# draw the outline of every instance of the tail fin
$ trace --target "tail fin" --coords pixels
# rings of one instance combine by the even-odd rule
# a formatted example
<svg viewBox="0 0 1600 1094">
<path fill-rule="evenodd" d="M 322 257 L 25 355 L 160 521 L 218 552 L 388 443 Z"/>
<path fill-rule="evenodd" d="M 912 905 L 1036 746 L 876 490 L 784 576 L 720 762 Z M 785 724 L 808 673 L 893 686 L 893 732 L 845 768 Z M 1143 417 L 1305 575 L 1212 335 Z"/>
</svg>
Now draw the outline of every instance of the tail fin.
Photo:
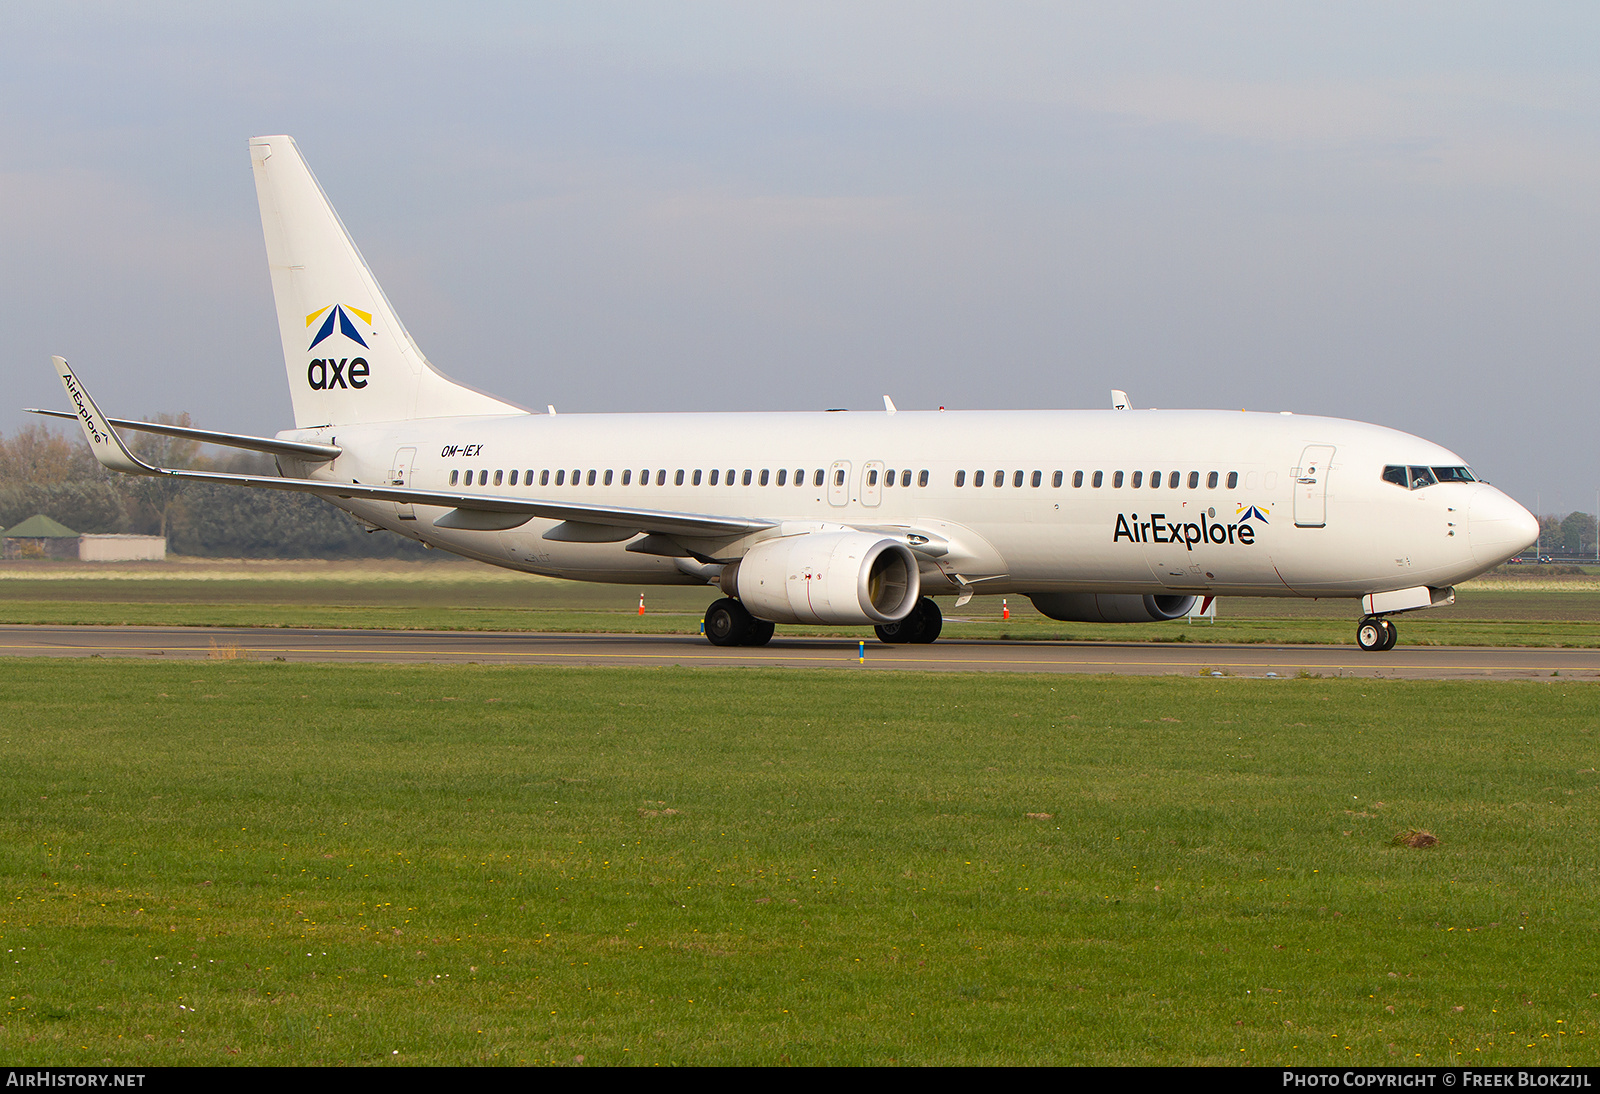
<svg viewBox="0 0 1600 1094">
<path fill-rule="evenodd" d="M 399 320 L 290 136 L 267 136 L 249 142 L 284 353 L 297 427 L 391 421 L 428 417 L 524 413 L 523 409 L 455 382 L 433 368 Z"/>
</svg>

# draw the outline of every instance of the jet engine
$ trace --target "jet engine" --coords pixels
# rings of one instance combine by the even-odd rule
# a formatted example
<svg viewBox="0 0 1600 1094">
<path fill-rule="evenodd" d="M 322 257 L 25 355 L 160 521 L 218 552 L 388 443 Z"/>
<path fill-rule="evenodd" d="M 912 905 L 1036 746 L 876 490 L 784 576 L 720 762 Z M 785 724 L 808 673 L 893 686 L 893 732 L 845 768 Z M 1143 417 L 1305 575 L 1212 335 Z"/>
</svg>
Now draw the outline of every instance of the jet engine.
<svg viewBox="0 0 1600 1094">
<path fill-rule="evenodd" d="M 1129 623 L 1168 621 L 1184 617 L 1191 609 L 1197 597 L 1186 595 L 1162 595 L 1071 593 L 1031 594 L 1030 599 L 1041 613 L 1053 619 L 1076 622 Z"/>
<path fill-rule="evenodd" d="M 899 622 L 909 616 L 920 598 L 920 573 L 916 556 L 904 543 L 875 534 L 856 531 L 808 532 L 758 543 L 737 562 L 724 567 L 719 584 L 726 594 L 737 597 L 751 614 L 766 621 L 784 623 L 878 624 Z"/>
</svg>

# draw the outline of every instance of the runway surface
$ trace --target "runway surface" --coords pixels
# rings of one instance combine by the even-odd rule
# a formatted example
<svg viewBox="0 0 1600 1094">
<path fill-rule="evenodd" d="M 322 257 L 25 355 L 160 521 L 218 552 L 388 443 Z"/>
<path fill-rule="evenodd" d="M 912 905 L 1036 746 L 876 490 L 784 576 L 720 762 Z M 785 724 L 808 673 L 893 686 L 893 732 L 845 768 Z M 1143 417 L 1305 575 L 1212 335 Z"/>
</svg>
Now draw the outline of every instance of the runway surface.
<svg viewBox="0 0 1600 1094">
<path fill-rule="evenodd" d="M 1600 678 L 1600 650 L 1464 647 L 1399 647 L 1387 653 L 1365 653 L 1352 646 L 1286 646 L 1167 643 L 1137 644 L 944 640 L 925 646 L 889 646 L 870 639 L 860 663 L 856 641 L 833 638 L 776 638 L 768 647 L 722 649 L 694 636 L 220 628 L 11 626 L 0 626 L 0 656 L 101 657 L 322 662 L 446 663 L 829 668 L 860 670 L 981 671 L 1118 674 L 1122 675 L 1329 676 L 1428 679 Z"/>
</svg>

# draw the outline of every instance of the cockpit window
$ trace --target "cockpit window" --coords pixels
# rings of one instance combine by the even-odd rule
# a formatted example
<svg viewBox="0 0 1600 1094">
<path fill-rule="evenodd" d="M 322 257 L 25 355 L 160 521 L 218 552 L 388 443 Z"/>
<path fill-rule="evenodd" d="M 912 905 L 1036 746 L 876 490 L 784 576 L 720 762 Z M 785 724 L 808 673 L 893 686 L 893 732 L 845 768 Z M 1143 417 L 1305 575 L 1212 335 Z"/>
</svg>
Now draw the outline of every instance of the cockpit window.
<svg viewBox="0 0 1600 1094">
<path fill-rule="evenodd" d="M 1445 467 L 1431 467 L 1389 465 L 1384 468 L 1382 475 L 1383 480 L 1399 486 L 1413 490 L 1420 489 L 1440 483 L 1469 483 L 1477 481 L 1469 469 L 1463 466 Z"/>
</svg>

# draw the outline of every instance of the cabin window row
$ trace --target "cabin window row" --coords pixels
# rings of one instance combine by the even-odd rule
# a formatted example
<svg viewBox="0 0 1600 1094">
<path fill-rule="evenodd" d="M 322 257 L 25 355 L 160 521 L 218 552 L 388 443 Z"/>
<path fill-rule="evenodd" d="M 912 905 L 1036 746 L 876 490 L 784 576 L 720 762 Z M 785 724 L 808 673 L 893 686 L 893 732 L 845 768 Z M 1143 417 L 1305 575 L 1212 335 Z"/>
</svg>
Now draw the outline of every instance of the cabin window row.
<svg viewBox="0 0 1600 1094">
<path fill-rule="evenodd" d="M 1038 469 L 1031 472 L 996 470 L 991 479 L 983 469 L 971 472 L 972 487 L 983 487 L 987 481 L 996 487 L 1005 487 L 1009 477 L 1010 485 L 1018 489 L 1026 483 L 1035 489 L 1042 486 L 1044 473 Z M 1200 471 L 1179 472 L 1151 471 L 1148 477 L 1148 488 L 1162 488 L 1164 479 L 1168 489 L 1180 489 L 1186 478 L 1188 489 L 1199 489 L 1203 475 Z M 1129 474 L 1119 470 L 1110 473 L 1111 488 L 1139 488 L 1147 485 L 1145 471 L 1135 471 Z M 1072 487 L 1081 489 L 1087 481 L 1093 489 L 1106 485 L 1107 473 L 1099 470 L 1087 474 L 1080 469 L 1072 474 Z M 1207 489 L 1216 489 L 1222 480 L 1221 472 L 1211 471 L 1203 474 Z M 1231 471 L 1226 474 L 1226 489 L 1237 489 L 1239 472 Z M 1063 471 L 1057 470 L 1051 474 L 1051 487 L 1063 487 L 1065 476 Z M 968 471 L 955 472 L 954 486 L 965 487 L 968 480 Z"/>
<path fill-rule="evenodd" d="M 826 470 L 788 469 L 730 469 L 725 470 L 643 469 L 638 474 L 638 486 L 666 486 L 670 475 L 673 485 L 780 486 L 804 487 L 809 477 L 814 488 L 824 486 L 827 476 Z M 450 472 L 449 486 L 520 485 L 535 485 L 535 471 L 474 469 L 464 471 L 457 469 Z M 545 469 L 537 472 L 537 486 L 613 485 L 618 479 L 615 470 Z M 911 487 L 914 473 L 910 468 L 881 471 L 883 487 Z M 880 471 L 874 467 L 867 472 L 867 486 L 879 486 Z M 627 486 L 634 484 L 632 468 L 620 471 L 620 485 Z M 929 484 L 929 470 L 915 472 L 916 486 L 925 487 Z M 836 485 L 844 485 L 845 471 L 835 471 Z"/>
</svg>

